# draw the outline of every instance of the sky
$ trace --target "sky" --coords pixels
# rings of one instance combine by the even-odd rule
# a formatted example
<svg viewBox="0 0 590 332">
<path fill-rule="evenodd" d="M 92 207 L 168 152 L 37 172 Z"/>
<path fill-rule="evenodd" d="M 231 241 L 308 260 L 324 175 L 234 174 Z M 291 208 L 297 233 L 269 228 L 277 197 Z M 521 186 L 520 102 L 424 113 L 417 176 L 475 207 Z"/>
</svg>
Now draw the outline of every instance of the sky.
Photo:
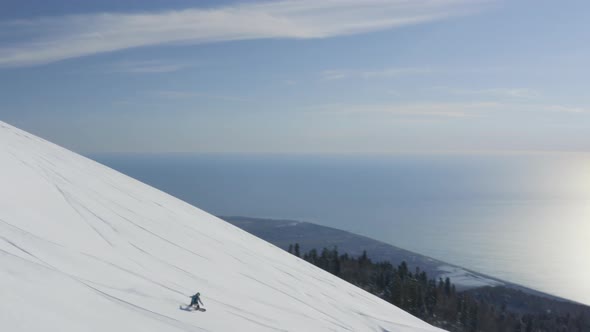
<svg viewBox="0 0 590 332">
<path fill-rule="evenodd" d="M 154 153 L 177 152 L 214 153 L 376 153 L 471 153 L 590 152 L 590 95 L 587 91 L 590 69 L 590 20 L 586 19 L 590 4 L 586 1 L 429 0 L 225 1 L 153 0 L 54 1 L 2 0 L 0 15 L 0 119 L 81 153 Z"/>
</svg>

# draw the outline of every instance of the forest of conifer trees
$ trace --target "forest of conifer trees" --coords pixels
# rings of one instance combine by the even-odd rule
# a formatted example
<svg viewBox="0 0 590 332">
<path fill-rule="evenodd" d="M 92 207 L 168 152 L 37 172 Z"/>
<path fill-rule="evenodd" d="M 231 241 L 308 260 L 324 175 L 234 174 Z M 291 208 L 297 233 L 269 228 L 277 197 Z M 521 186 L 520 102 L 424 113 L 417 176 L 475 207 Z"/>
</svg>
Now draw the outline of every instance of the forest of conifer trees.
<svg viewBox="0 0 590 332">
<path fill-rule="evenodd" d="M 543 298 L 504 287 L 485 287 L 470 291 L 458 292 L 449 278 L 436 280 L 429 278 L 426 273 L 417 269 L 411 272 L 404 261 L 396 267 L 388 262 L 372 262 L 365 252 L 358 257 L 352 257 L 345 253 L 340 255 L 337 248 L 319 250 L 313 249 L 306 253 L 301 254 L 299 244 L 289 245 L 289 252 L 347 281 L 372 293 L 421 319 L 446 330 L 460 332 L 503 332 L 507 331 L 520 332 L 541 332 L 550 331 L 577 332 L 590 331 L 590 309 L 585 306 Z"/>
</svg>

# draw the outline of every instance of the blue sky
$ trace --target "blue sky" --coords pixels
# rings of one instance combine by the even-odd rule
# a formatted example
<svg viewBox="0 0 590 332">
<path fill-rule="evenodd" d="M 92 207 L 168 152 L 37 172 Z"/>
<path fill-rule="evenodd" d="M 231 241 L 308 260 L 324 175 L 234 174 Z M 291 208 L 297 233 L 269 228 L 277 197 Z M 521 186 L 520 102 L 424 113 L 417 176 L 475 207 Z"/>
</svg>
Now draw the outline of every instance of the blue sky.
<svg viewBox="0 0 590 332">
<path fill-rule="evenodd" d="M 516 152 L 590 152 L 590 96 L 587 92 L 590 54 L 590 21 L 586 20 L 590 5 L 585 1 L 468 1 L 460 0 L 272 1 L 116 1 L 84 2 L 71 0 L 41 1 L 8 1 L 4 1 L 0 13 L 0 119 L 82 153 L 113 152 L 379 153 Z"/>
</svg>

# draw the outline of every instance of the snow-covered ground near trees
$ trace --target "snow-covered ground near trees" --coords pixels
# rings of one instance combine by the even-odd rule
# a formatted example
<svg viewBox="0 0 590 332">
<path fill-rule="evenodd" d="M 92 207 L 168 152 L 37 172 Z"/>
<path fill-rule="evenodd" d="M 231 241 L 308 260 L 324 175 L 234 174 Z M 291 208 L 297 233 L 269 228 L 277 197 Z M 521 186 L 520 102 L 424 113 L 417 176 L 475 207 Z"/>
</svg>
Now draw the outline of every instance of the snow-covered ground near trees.
<svg viewBox="0 0 590 332">
<path fill-rule="evenodd" d="M 3 331 L 347 331 L 441 331 L 374 296 L 331 275 L 193 206 L 88 159 L 4 123 L 0 122 L 0 295 L 0 326 Z M 189 312 L 178 309 L 198 290 L 207 312 Z"/>
<path fill-rule="evenodd" d="M 496 286 L 507 285 L 499 280 L 494 279 L 485 277 L 481 275 L 464 269 L 460 267 L 448 265 L 443 265 L 438 267 L 438 271 L 442 273 L 437 276 L 437 277 L 442 279 L 449 278 L 456 286 L 458 290 L 470 289 L 488 286 Z"/>
</svg>

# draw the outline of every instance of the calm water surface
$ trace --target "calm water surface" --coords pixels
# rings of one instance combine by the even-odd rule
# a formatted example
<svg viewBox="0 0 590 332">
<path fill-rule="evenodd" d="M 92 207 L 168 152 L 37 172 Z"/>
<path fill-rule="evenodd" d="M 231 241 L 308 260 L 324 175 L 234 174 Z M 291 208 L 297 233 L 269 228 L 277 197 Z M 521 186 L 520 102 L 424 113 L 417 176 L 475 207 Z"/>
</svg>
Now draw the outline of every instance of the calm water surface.
<svg viewBox="0 0 590 332">
<path fill-rule="evenodd" d="M 590 305 L 590 156 L 572 154 L 467 156 L 463 155 L 407 156 L 382 157 L 193 155 L 168 154 L 164 155 L 93 155 L 94 159 L 217 215 L 236 215 L 306 220 L 363 234 L 402 247 L 504 279 Z"/>
</svg>

